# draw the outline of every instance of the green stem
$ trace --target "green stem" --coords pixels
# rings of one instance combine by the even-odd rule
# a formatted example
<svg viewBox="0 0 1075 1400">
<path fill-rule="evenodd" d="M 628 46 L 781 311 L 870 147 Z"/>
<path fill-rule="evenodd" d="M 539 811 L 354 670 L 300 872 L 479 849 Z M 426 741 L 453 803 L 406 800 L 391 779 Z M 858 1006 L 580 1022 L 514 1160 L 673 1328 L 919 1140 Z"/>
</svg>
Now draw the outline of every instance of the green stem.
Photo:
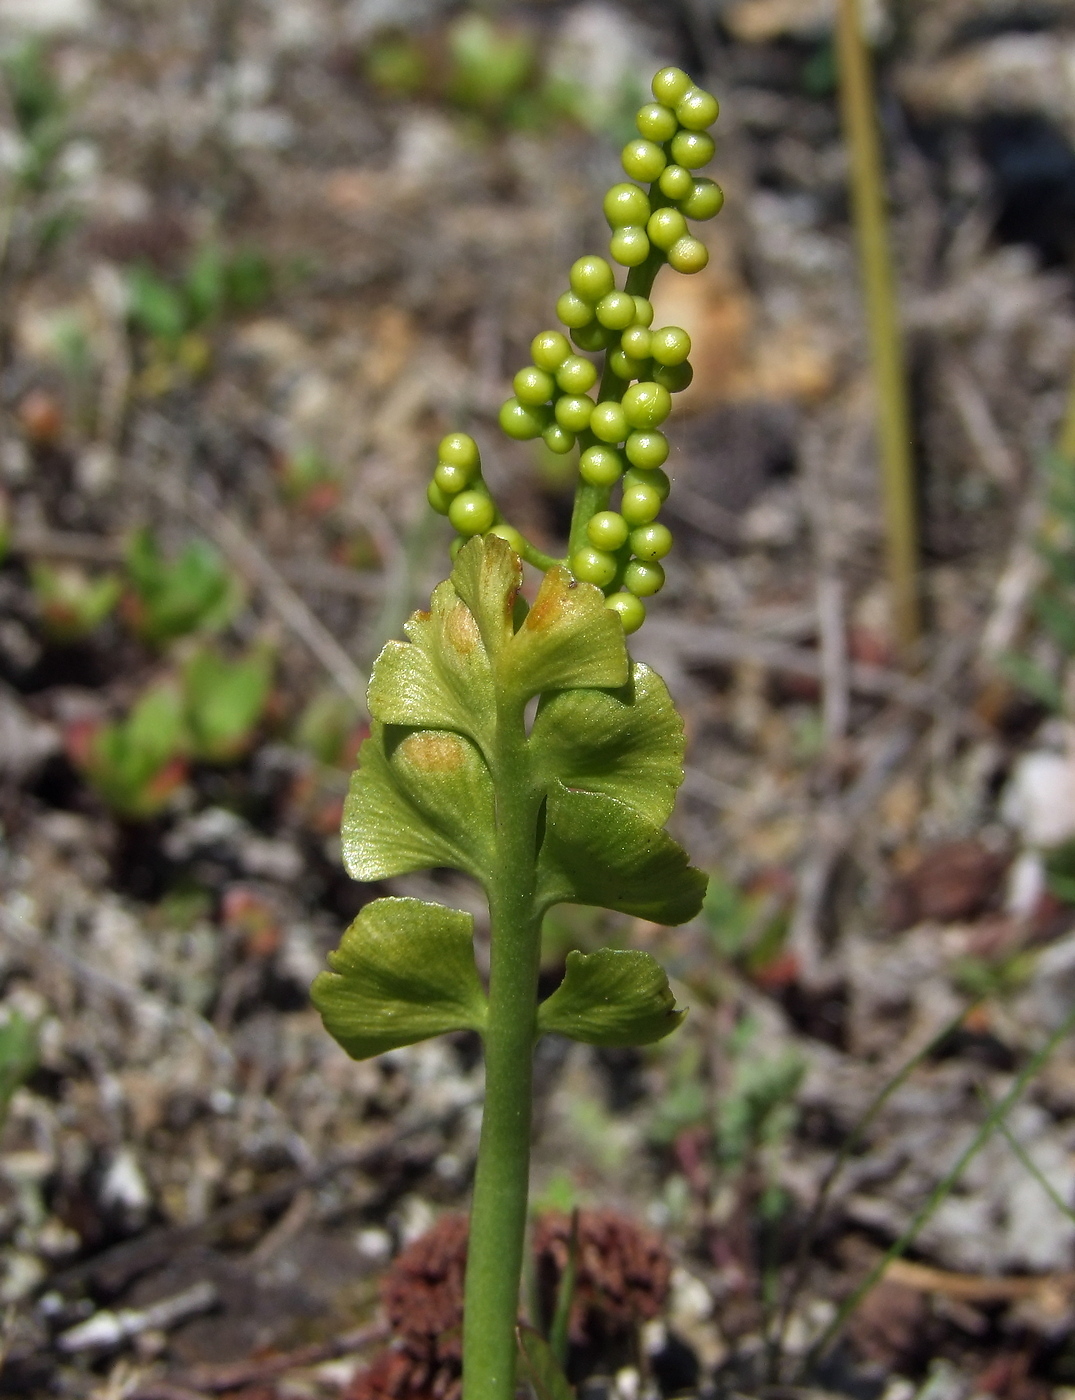
<svg viewBox="0 0 1075 1400">
<path fill-rule="evenodd" d="M 520 533 L 521 543 L 520 555 L 525 561 L 546 572 L 555 565 L 565 562 L 540 550 Z"/>
<path fill-rule="evenodd" d="M 1064 1201 L 1056 1189 L 1013 1133 L 1006 1121 L 1002 1119 L 998 1124 L 998 1128 L 1016 1157 L 1041 1188 L 1056 1208 L 1070 1221 L 1075 1222 L 1075 1209 Z M 987 1109 L 994 1107 L 994 1101 L 984 1088 L 977 1086 L 978 1096 Z"/>
<path fill-rule="evenodd" d="M 898 640 L 908 650 L 918 641 L 920 622 L 917 576 L 918 544 L 910 418 L 884 195 L 884 185 L 871 68 L 861 28 L 860 0 L 839 0 L 837 38 L 843 123 L 851 161 L 851 197 L 860 258 L 873 370 L 877 396 L 888 567 Z"/>
<path fill-rule="evenodd" d="M 472 1207 L 465 1287 L 463 1358 L 465 1400 L 512 1400 L 515 1389 L 516 1326 L 527 1207 L 531 1122 L 532 1078 L 541 923 L 536 897 L 536 863 L 539 798 L 529 781 L 524 720 L 521 707 L 500 708 L 492 769 L 496 796 L 497 862 L 488 892 L 491 926 L 491 961 L 488 1019 L 485 1035 L 485 1100 Z"/>
</svg>

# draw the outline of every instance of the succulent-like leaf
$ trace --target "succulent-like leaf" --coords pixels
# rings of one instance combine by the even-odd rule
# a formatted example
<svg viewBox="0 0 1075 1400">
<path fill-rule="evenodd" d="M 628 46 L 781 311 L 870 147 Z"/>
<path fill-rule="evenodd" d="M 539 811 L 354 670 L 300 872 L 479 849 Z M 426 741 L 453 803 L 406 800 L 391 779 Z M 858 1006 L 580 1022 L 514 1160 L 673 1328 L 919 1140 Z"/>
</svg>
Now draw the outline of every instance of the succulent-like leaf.
<svg viewBox="0 0 1075 1400">
<path fill-rule="evenodd" d="M 681 782 L 684 747 L 683 724 L 660 677 L 641 663 L 633 663 L 629 685 L 616 690 L 571 689 L 544 697 L 530 735 L 530 747 L 540 779 L 560 779 L 566 787 L 602 792 L 621 801 L 650 821 L 661 826 L 671 814 L 677 789 Z"/>
<path fill-rule="evenodd" d="M 363 1059 L 452 1030 L 484 1028 L 487 1002 L 476 969 L 473 950 L 473 919 L 469 914 L 410 898 L 383 898 L 366 906 L 344 934 L 338 949 L 329 955 L 330 971 L 319 973 L 310 993 L 329 1033 L 354 1059 Z"/>
<path fill-rule="evenodd" d="M 617 616 L 605 606 L 604 594 L 592 584 L 576 582 L 564 567 L 556 566 L 547 572 L 532 607 L 500 659 L 500 679 L 525 700 L 540 693 L 578 687 L 616 687 L 625 685 L 629 677 L 629 663 L 622 626 Z"/>
<path fill-rule="evenodd" d="M 495 698 L 491 665 L 474 616 L 448 581 L 434 589 L 429 612 L 415 612 L 405 626 L 410 642 L 389 641 L 374 664 L 367 700 L 372 717 L 384 723 L 458 731 L 482 742 L 495 720 Z"/>
<path fill-rule="evenodd" d="M 677 1027 L 686 1013 L 677 1009 L 665 972 L 648 952 L 605 948 L 589 955 L 573 951 L 568 954 L 564 979 L 559 987 L 538 1009 L 538 1028 L 541 1033 L 554 1032 L 589 1044 L 618 1047 L 650 1044 L 664 1037 Z"/>
<path fill-rule="evenodd" d="M 455 867 L 484 881 L 492 864 L 493 830 L 493 794 L 491 778 L 482 758 L 468 739 L 448 731 L 402 729 L 376 724 L 360 752 L 359 766 L 352 778 L 341 831 L 345 865 L 355 880 L 373 881 L 429 867 Z"/>
<path fill-rule="evenodd" d="M 681 925 L 700 911 L 707 881 L 704 873 L 691 867 L 686 852 L 660 827 L 646 820 L 625 804 L 603 794 L 568 789 L 556 782 L 549 791 L 544 838 L 539 858 L 539 891 L 544 907 L 563 902 L 593 905 L 623 912 L 666 925 Z"/>
</svg>

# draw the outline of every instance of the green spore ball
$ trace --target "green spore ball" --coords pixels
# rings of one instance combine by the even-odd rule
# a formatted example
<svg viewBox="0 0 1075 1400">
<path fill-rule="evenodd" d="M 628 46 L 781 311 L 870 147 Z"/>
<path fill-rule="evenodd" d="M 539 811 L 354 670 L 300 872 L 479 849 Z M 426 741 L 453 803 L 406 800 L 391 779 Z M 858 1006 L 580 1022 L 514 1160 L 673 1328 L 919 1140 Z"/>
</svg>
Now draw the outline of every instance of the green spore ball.
<svg viewBox="0 0 1075 1400">
<path fill-rule="evenodd" d="M 629 427 L 623 404 L 606 400 L 595 407 L 589 425 L 590 429 L 599 440 L 609 444 L 622 442 L 628 434 Z"/>
<path fill-rule="evenodd" d="M 680 165 L 671 164 L 667 166 L 660 176 L 658 183 L 660 190 L 668 199 L 681 200 L 689 196 L 692 190 L 693 180 L 690 172 Z"/>
<path fill-rule="evenodd" d="M 707 266 L 709 258 L 708 250 L 703 242 L 691 236 L 687 236 L 678 240 L 667 253 L 668 262 L 675 270 L 685 274 L 699 273 Z"/>
<path fill-rule="evenodd" d="M 686 219 L 680 210 L 666 207 L 655 211 L 648 222 L 646 231 L 651 243 L 666 252 L 679 240 L 688 234 Z"/>
<path fill-rule="evenodd" d="M 679 200 L 679 207 L 688 218 L 700 221 L 711 219 L 721 211 L 724 203 L 724 195 L 720 186 L 707 177 L 700 177 L 693 180 L 690 192 Z"/>
<path fill-rule="evenodd" d="M 595 408 L 594 401 L 584 395 L 562 395 L 556 401 L 554 408 L 556 422 L 566 431 L 576 433 L 583 431 L 590 425 Z"/>
<path fill-rule="evenodd" d="M 555 391 L 556 382 L 548 371 L 535 366 L 527 366 L 517 372 L 513 380 L 513 387 L 516 398 L 522 403 L 530 406 L 547 404 Z"/>
<path fill-rule="evenodd" d="M 596 548 L 584 547 L 573 554 L 570 560 L 571 571 L 578 580 L 590 583 L 602 588 L 611 583 L 617 573 L 617 562 L 614 556 Z"/>
<path fill-rule="evenodd" d="M 621 331 L 632 325 L 635 314 L 634 297 L 624 291 L 611 291 L 597 303 L 596 314 L 598 321 L 607 328 Z"/>
<path fill-rule="evenodd" d="M 651 332 L 643 326 L 635 324 L 624 331 L 620 343 L 622 351 L 635 360 L 643 360 L 651 357 Z"/>
<path fill-rule="evenodd" d="M 464 537 L 457 535 L 451 542 L 449 546 L 449 553 L 451 561 L 454 563 L 460 551 L 467 541 Z"/>
<path fill-rule="evenodd" d="M 644 105 L 636 114 L 636 126 L 640 136 L 658 144 L 668 141 L 675 135 L 680 124 L 674 111 L 661 103 L 655 102 Z"/>
<path fill-rule="evenodd" d="M 633 384 L 623 395 L 622 406 L 625 417 L 631 428 L 643 430 L 658 427 L 668 416 L 671 410 L 671 396 L 668 390 L 654 380 Z"/>
<path fill-rule="evenodd" d="M 661 365 L 669 366 L 681 364 L 688 358 L 691 348 L 691 340 L 687 332 L 679 327 L 670 326 L 651 331 L 650 356 Z"/>
<path fill-rule="evenodd" d="M 453 496 L 469 487 L 473 478 L 473 473 L 457 465 L 446 462 L 439 462 L 432 477 L 434 482 L 446 496 Z"/>
<path fill-rule="evenodd" d="M 654 316 L 654 310 L 650 300 L 637 295 L 634 298 L 636 310 L 635 324 L 643 328 L 651 327 Z"/>
<path fill-rule="evenodd" d="M 493 502 L 487 494 L 474 490 L 468 490 L 455 497 L 449 507 L 448 514 L 450 522 L 460 534 L 467 537 L 484 533 L 490 529 L 496 520 L 496 512 Z"/>
<path fill-rule="evenodd" d="M 610 353 L 608 360 L 609 367 L 616 376 L 626 382 L 634 380 L 651 378 L 651 361 L 647 359 L 636 359 L 627 355 L 621 348 Z"/>
<path fill-rule="evenodd" d="M 704 131 L 718 119 L 720 108 L 717 99 L 705 90 L 697 87 L 692 87 L 675 105 L 675 116 L 679 125 L 691 131 L 699 132 Z"/>
<path fill-rule="evenodd" d="M 627 523 L 619 513 L 611 510 L 597 512 L 587 524 L 587 535 L 592 545 L 598 549 L 615 552 L 626 542 L 629 533 Z"/>
<path fill-rule="evenodd" d="M 550 450 L 558 455 L 565 455 L 574 447 L 576 440 L 575 434 L 565 429 L 558 423 L 554 421 L 546 426 L 541 435 L 545 444 Z"/>
<path fill-rule="evenodd" d="M 525 547 L 525 540 L 519 531 L 505 522 L 501 522 L 494 525 L 487 533 L 498 537 L 506 541 L 516 553 L 521 555 Z"/>
<path fill-rule="evenodd" d="M 579 466 L 581 477 L 589 484 L 601 487 L 609 487 L 615 484 L 623 474 L 624 466 L 623 460 L 619 452 L 612 448 L 604 446 L 592 446 L 584 451 L 581 456 Z"/>
<path fill-rule="evenodd" d="M 682 391 L 689 387 L 693 380 L 693 369 L 688 361 L 674 366 L 656 365 L 652 373 L 653 381 L 665 388 L 669 393 L 674 394 Z"/>
<path fill-rule="evenodd" d="M 637 431 L 631 433 L 625 442 L 625 450 L 628 460 L 634 468 L 648 472 L 654 471 L 662 466 L 669 454 L 669 445 L 667 439 L 662 433 L 655 431 L 643 432 Z"/>
<path fill-rule="evenodd" d="M 616 613 L 620 618 L 625 633 L 629 635 L 640 628 L 645 619 L 646 611 L 644 604 L 635 596 L 628 592 L 618 592 L 607 597 L 605 606 Z"/>
<path fill-rule="evenodd" d="M 678 67 L 668 66 L 658 71 L 652 80 L 651 89 L 655 100 L 674 108 L 683 97 L 695 87 L 688 74 Z"/>
<path fill-rule="evenodd" d="M 572 330 L 572 338 L 578 348 L 590 352 L 596 352 L 607 348 L 616 338 L 616 333 L 602 326 L 596 321 L 587 326 Z"/>
<path fill-rule="evenodd" d="M 640 138 L 627 143 L 621 154 L 621 163 L 626 174 L 633 179 L 648 183 L 657 179 L 667 164 L 667 158 L 661 146 L 650 140 Z"/>
<path fill-rule="evenodd" d="M 547 330 L 538 334 L 531 343 L 531 356 L 536 366 L 549 371 L 556 371 L 567 357 L 572 353 L 570 344 L 565 336 L 557 330 Z"/>
<path fill-rule="evenodd" d="M 591 323 L 594 318 L 594 311 L 592 305 L 580 297 L 573 291 L 568 291 L 561 294 L 556 303 L 556 315 L 563 324 L 572 329 L 580 328 Z"/>
<path fill-rule="evenodd" d="M 635 184 L 624 182 L 612 186 L 606 194 L 603 203 L 604 214 L 611 228 L 615 229 L 635 225 L 644 225 L 651 212 L 650 202 L 645 192 Z"/>
<path fill-rule="evenodd" d="M 673 539 L 671 532 L 665 525 L 655 521 L 631 531 L 629 538 L 631 550 L 639 559 L 648 562 L 654 562 L 666 556 L 671 550 Z"/>
<path fill-rule="evenodd" d="M 435 480 L 431 480 L 427 488 L 427 500 L 432 509 L 442 515 L 447 515 L 450 503 L 450 499 L 437 484 Z"/>
<path fill-rule="evenodd" d="M 665 572 L 660 563 L 634 560 L 627 566 L 624 578 L 625 587 L 633 594 L 639 597 L 651 596 L 660 591 L 665 582 Z"/>
<path fill-rule="evenodd" d="M 609 249 L 611 257 L 619 264 L 626 267 L 636 267 L 642 264 L 650 254 L 650 242 L 644 227 L 632 225 L 616 229 L 610 238 Z"/>
<path fill-rule="evenodd" d="M 480 453 L 476 442 L 469 434 L 454 431 L 443 438 L 438 446 L 438 460 L 463 468 L 473 474 L 480 468 Z"/>
<path fill-rule="evenodd" d="M 529 440 L 539 436 L 548 420 L 547 413 L 537 406 L 524 404 L 515 396 L 504 402 L 499 414 L 499 425 L 506 435 L 516 440 Z"/>
<path fill-rule="evenodd" d="M 638 469 L 631 467 L 625 474 L 623 485 L 625 490 L 635 486 L 644 486 L 655 491 L 662 503 L 666 500 L 670 492 L 671 484 L 670 480 L 666 473 L 659 468 L 647 469 Z"/>
<path fill-rule="evenodd" d="M 706 165 L 712 159 L 715 152 L 715 144 L 712 137 L 705 132 L 679 131 L 669 144 L 673 161 L 689 170 L 697 169 Z"/>
<path fill-rule="evenodd" d="M 615 279 L 613 271 L 609 263 L 598 255 L 591 254 L 579 258 L 572 266 L 569 276 L 571 290 L 586 302 L 594 304 L 614 289 Z"/>
<path fill-rule="evenodd" d="M 562 364 L 556 374 L 556 383 L 563 392 L 573 394 L 586 393 L 597 381 L 597 370 L 593 363 L 581 356 L 571 355 Z"/>
<path fill-rule="evenodd" d="M 659 492 L 649 485 L 637 484 L 625 487 L 621 499 L 620 512 L 628 524 L 632 528 L 648 524 L 656 518 L 659 513 L 662 502 Z"/>
</svg>

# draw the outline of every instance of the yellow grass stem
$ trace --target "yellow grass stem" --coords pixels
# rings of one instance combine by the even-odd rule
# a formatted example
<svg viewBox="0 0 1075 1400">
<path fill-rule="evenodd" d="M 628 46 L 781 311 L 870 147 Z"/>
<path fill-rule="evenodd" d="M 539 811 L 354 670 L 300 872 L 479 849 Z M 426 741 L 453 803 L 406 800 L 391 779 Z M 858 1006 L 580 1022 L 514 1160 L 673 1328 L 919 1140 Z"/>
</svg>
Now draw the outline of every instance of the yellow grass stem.
<svg viewBox="0 0 1075 1400">
<path fill-rule="evenodd" d="M 1057 450 L 1059 455 L 1071 462 L 1075 462 L 1075 366 L 1073 366 L 1072 376 L 1065 414 L 1057 442 Z"/>
<path fill-rule="evenodd" d="M 863 35 L 859 0 L 838 0 L 837 40 L 843 125 L 850 156 L 852 209 L 860 260 L 877 406 L 886 530 L 887 560 L 898 642 L 907 651 L 917 642 L 921 626 L 917 578 L 918 542 L 911 429 L 905 370 L 885 205 L 885 191 L 871 65 Z"/>
</svg>

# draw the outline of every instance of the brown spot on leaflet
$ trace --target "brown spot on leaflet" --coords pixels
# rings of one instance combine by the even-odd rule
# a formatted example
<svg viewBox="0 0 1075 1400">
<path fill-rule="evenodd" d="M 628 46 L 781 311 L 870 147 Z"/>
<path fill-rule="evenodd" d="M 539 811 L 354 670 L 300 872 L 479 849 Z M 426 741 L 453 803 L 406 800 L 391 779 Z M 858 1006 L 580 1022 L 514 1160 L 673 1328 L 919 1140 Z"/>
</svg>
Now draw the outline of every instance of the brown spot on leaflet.
<svg viewBox="0 0 1075 1400">
<path fill-rule="evenodd" d="M 432 773 L 448 773 L 458 771 L 464 764 L 466 755 L 463 741 L 454 735 L 442 732 L 424 731 L 409 735 L 400 745 L 400 754 L 416 768 Z"/>
</svg>

